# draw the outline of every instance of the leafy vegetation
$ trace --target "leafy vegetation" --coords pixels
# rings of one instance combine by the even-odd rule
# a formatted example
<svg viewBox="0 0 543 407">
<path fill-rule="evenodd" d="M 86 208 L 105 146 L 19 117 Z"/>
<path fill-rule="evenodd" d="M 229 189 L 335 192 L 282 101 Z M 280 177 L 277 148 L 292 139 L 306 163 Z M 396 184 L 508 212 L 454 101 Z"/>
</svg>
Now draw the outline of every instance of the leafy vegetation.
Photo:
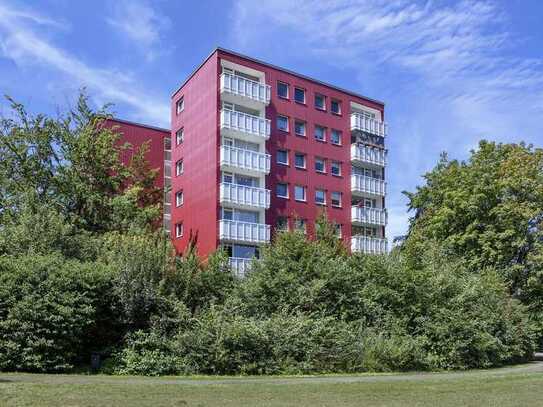
<svg viewBox="0 0 543 407">
<path fill-rule="evenodd" d="M 279 233 L 261 255 L 247 278 L 239 280 L 230 272 L 225 254 L 220 251 L 202 261 L 192 247 L 178 257 L 168 238 L 159 230 L 161 192 L 154 187 L 155 173 L 144 160 L 146 146 L 134 152 L 130 166 L 121 166 L 118 155 L 130 145 L 120 145 L 117 133 L 103 125 L 106 111 L 91 112 L 83 95 L 75 110 L 57 119 L 27 114 L 23 107 L 13 102 L 16 119 L 1 119 L 0 150 L 0 370 L 65 371 L 88 364 L 91 353 L 100 353 L 105 361 L 101 371 L 120 374 L 266 374 L 486 368 L 530 359 L 536 340 L 536 307 L 541 304 L 541 194 L 540 174 L 535 170 L 542 154 L 524 146 L 499 146 L 483 143 L 469 164 L 444 161 L 427 177 L 428 184 L 409 197 L 416 212 L 405 247 L 386 256 L 349 255 L 324 217 L 318 221 L 316 238 L 310 241 L 299 232 Z M 508 180 L 508 171 L 517 175 Z M 533 177 L 521 182 L 517 177 Z"/>
</svg>

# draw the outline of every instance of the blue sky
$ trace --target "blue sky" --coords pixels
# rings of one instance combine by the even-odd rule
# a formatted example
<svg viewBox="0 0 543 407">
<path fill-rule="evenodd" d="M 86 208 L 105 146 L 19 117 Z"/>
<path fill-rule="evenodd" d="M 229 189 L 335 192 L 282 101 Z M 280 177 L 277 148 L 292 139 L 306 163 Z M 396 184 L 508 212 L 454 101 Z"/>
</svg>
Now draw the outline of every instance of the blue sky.
<svg viewBox="0 0 543 407">
<path fill-rule="evenodd" d="M 389 160 L 388 177 L 389 237 L 405 233 L 407 223 L 406 201 L 400 191 L 413 189 L 422 182 L 420 175 L 432 168 L 442 151 L 447 151 L 450 157 L 464 159 L 481 138 L 506 142 L 524 141 L 543 146 L 543 2 L 539 0 L 437 1 L 367 0 L 309 1 L 284 0 L 186 1 L 157 1 L 133 0 L 78 2 L 68 0 L 26 1 L 0 0 L 0 91 L 26 104 L 31 111 L 55 114 L 72 104 L 80 88 L 85 85 L 95 104 L 114 102 L 114 112 L 124 118 L 168 127 L 170 94 L 204 57 L 216 46 L 223 46 L 358 92 L 386 102 L 386 117 L 389 124 Z M 6 102 L 0 103 L 0 114 L 9 114 Z"/>
</svg>

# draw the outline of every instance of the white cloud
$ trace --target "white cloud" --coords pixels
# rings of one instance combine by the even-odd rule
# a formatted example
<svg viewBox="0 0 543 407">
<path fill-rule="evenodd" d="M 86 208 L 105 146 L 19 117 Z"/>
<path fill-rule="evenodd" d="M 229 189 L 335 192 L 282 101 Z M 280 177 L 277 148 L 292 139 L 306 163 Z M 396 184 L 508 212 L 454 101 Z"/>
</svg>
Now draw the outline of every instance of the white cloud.
<svg viewBox="0 0 543 407">
<path fill-rule="evenodd" d="M 84 62 L 60 48 L 56 47 L 45 39 L 36 29 L 35 24 L 51 26 L 60 26 L 57 22 L 30 11 L 22 12 L 5 4 L 0 6 L 0 53 L 20 66 L 40 66 L 55 70 L 77 82 L 80 87 L 87 87 L 100 101 L 117 102 L 130 106 L 137 112 L 136 116 L 150 121 L 159 125 L 167 126 L 169 121 L 169 106 L 167 98 L 155 100 L 143 90 L 139 90 L 135 80 L 129 72 L 95 67 Z"/>
<path fill-rule="evenodd" d="M 237 0 L 231 19 L 234 44 L 244 52 L 285 61 L 294 61 L 290 56 L 296 56 L 295 63 L 335 64 L 336 72 L 354 74 L 364 93 L 386 102 L 391 131 L 387 143 L 390 150 L 388 174 L 390 195 L 386 200 L 393 209 L 390 214 L 389 237 L 404 230 L 407 217 L 401 209 L 405 200 L 400 194 L 401 189 L 413 190 L 421 175 L 435 164 L 440 151 L 448 150 L 451 157 L 464 158 L 481 137 L 503 141 L 541 141 L 540 120 L 543 109 L 543 61 L 539 59 L 524 59 L 516 54 L 515 48 L 521 40 L 511 30 L 507 16 L 494 0 L 474 0 L 413 2 L 405 0 L 338 0 L 334 1 L 302 0 L 275 0 L 260 2 Z M 277 39 L 272 43 L 268 42 L 270 37 Z"/>
<path fill-rule="evenodd" d="M 170 20 L 165 16 L 158 13 L 147 1 L 139 0 L 120 0 L 113 3 L 113 11 L 111 16 L 105 19 L 109 24 L 128 39 L 136 48 L 141 50 L 149 61 L 154 60 L 164 47 L 160 47 L 161 32 L 171 26 Z"/>
</svg>

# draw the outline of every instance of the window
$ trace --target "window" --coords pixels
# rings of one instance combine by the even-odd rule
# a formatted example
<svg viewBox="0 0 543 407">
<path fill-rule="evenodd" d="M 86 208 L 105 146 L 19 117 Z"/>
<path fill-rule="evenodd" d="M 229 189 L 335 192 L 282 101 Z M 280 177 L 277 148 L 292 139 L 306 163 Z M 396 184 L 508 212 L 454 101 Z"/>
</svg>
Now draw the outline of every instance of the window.
<svg viewBox="0 0 543 407">
<path fill-rule="evenodd" d="M 331 112 L 334 114 L 340 115 L 341 113 L 341 102 L 337 100 L 332 99 L 331 102 Z"/>
<path fill-rule="evenodd" d="M 183 159 L 181 159 L 176 162 L 176 176 L 183 174 L 184 170 Z"/>
<path fill-rule="evenodd" d="M 332 129 L 334 130 L 331 130 L 330 139 L 331 143 L 338 145 L 341 145 L 341 131 Z"/>
<path fill-rule="evenodd" d="M 289 95 L 289 85 L 285 83 L 281 82 L 278 82 L 277 85 L 277 93 L 280 98 L 283 98 L 288 99 Z"/>
<path fill-rule="evenodd" d="M 277 150 L 276 162 L 279 164 L 288 165 L 288 151 L 286 150 Z"/>
<path fill-rule="evenodd" d="M 316 157 L 315 160 L 315 169 L 317 172 L 324 173 L 326 172 L 326 168 L 325 159 L 318 157 Z"/>
<path fill-rule="evenodd" d="M 319 109 L 320 110 L 326 110 L 326 100 L 325 96 L 318 94 L 316 94 L 315 97 L 315 108 Z"/>
<path fill-rule="evenodd" d="M 283 216 L 279 216 L 276 220 L 276 230 L 279 231 L 287 231 L 288 229 L 288 218 Z"/>
<path fill-rule="evenodd" d="M 183 223 L 177 223 L 175 226 L 175 234 L 176 238 L 179 238 L 183 236 Z"/>
<path fill-rule="evenodd" d="M 331 195 L 331 205 L 334 207 L 341 207 L 342 205 L 342 193 L 340 192 L 332 192 Z"/>
<path fill-rule="evenodd" d="M 232 209 L 224 208 L 222 210 L 222 219 L 225 220 L 234 220 L 234 213 Z"/>
<path fill-rule="evenodd" d="M 184 202 L 184 197 L 182 189 L 181 191 L 177 191 L 176 194 L 175 199 L 176 197 L 176 207 L 178 207 L 182 206 Z"/>
<path fill-rule="evenodd" d="M 184 139 L 184 128 L 180 128 L 176 133 L 176 145 L 179 145 L 183 143 Z"/>
<path fill-rule="evenodd" d="M 165 137 L 164 140 L 164 160 L 169 161 L 171 160 L 171 138 L 169 137 Z"/>
<path fill-rule="evenodd" d="M 306 136 L 306 124 L 305 122 L 296 120 L 295 123 L 295 134 L 299 136 Z"/>
<path fill-rule="evenodd" d="M 294 226 L 295 230 L 300 231 L 301 231 L 305 234 L 307 232 L 306 227 L 307 223 L 305 219 L 295 219 L 294 224 Z"/>
<path fill-rule="evenodd" d="M 296 102 L 304 104 L 306 103 L 305 98 L 305 90 L 300 88 L 295 88 L 295 91 L 294 98 Z"/>
<path fill-rule="evenodd" d="M 286 198 L 288 198 L 288 184 L 284 183 L 278 183 L 276 186 L 276 193 L 277 197 Z"/>
<path fill-rule="evenodd" d="M 184 98 L 183 96 L 177 101 L 176 106 L 176 113 L 179 114 L 184 110 Z"/>
<path fill-rule="evenodd" d="M 315 203 L 321 205 L 326 205 L 326 193 L 325 191 L 320 189 L 316 189 L 315 192 Z"/>
<path fill-rule="evenodd" d="M 300 201 L 306 201 L 306 187 L 296 185 L 294 189 L 295 196 L 295 200 Z"/>
<path fill-rule="evenodd" d="M 326 130 L 324 127 L 316 125 L 315 127 L 314 136 L 317 141 L 323 141 L 323 143 L 326 139 Z"/>
<path fill-rule="evenodd" d="M 233 173 L 223 172 L 222 177 L 223 182 L 225 183 L 229 183 L 229 184 L 233 183 Z"/>
<path fill-rule="evenodd" d="M 306 168 L 306 155 L 302 153 L 295 153 L 295 166 L 298 168 Z"/>
<path fill-rule="evenodd" d="M 341 176 L 341 163 L 336 161 L 332 161 L 331 164 L 330 169 L 331 167 L 331 174 L 335 176 Z"/>
<path fill-rule="evenodd" d="M 279 116 L 281 115 L 277 116 L 277 128 L 282 131 L 289 132 L 288 119 L 286 116 Z"/>
</svg>

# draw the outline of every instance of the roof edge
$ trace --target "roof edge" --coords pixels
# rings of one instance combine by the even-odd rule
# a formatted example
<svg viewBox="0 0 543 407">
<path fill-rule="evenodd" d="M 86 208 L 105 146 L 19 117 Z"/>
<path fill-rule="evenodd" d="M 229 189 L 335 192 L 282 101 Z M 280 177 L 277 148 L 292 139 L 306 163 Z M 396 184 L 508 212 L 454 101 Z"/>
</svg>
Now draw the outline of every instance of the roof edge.
<svg viewBox="0 0 543 407">
<path fill-rule="evenodd" d="M 106 121 L 111 121 L 135 126 L 149 129 L 164 132 L 171 133 L 171 130 L 155 126 L 145 124 L 127 120 L 118 118 L 116 117 L 111 117 L 106 119 Z"/>
</svg>

